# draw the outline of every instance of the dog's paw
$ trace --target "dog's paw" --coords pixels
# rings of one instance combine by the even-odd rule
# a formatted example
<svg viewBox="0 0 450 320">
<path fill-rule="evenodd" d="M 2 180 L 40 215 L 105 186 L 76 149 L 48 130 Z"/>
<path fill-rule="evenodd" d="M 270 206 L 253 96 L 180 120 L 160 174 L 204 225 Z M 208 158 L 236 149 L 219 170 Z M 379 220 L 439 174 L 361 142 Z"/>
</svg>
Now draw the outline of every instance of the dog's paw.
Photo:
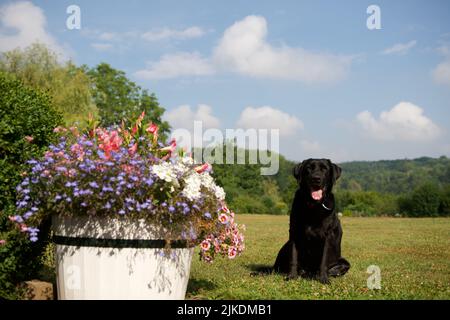
<svg viewBox="0 0 450 320">
<path fill-rule="evenodd" d="M 318 280 L 323 284 L 329 284 L 331 283 L 329 277 L 326 275 L 320 275 Z"/>
</svg>

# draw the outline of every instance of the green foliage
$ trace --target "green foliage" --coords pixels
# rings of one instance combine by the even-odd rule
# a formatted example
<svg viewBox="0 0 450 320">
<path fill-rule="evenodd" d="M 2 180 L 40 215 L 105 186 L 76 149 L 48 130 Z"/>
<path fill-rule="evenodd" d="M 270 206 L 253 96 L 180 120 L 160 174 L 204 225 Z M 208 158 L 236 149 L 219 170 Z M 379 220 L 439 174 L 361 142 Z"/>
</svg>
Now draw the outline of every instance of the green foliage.
<svg viewBox="0 0 450 320">
<path fill-rule="evenodd" d="M 14 203 L 15 191 L 15 186 L 19 183 L 20 175 L 24 168 L 25 161 L 40 154 L 49 144 L 52 140 L 54 136 L 53 129 L 61 123 L 61 116 L 51 106 L 51 101 L 48 96 L 25 86 L 19 81 L 7 74 L 0 72 L 0 112 L 0 210 L 10 204 Z M 26 141 L 26 137 L 32 138 L 31 142 Z"/>
<path fill-rule="evenodd" d="M 399 195 L 403 193 L 407 193 L 424 183 L 431 183 L 440 187 L 450 183 L 450 159 L 444 156 L 436 159 L 426 157 L 410 160 L 394 160 L 372 161 L 361 161 L 349 162 L 340 164 L 343 171 L 342 177 L 338 180 L 337 187 L 341 190 L 359 191 L 363 190 L 368 191 L 375 191 L 385 195 L 387 193 Z"/>
<path fill-rule="evenodd" d="M 108 64 L 102 63 L 91 69 L 84 67 L 92 82 L 92 91 L 94 100 L 99 110 L 102 126 L 107 127 L 113 125 L 119 125 L 120 119 L 136 119 L 145 110 L 145 122 L 150 121 L 156 123 L 159 127 L 159 132 L 163 137 L 168 134 L 170 128 L 168 123 L 162 120 L 162 115 L 165 109 L 160 106 L 156 97 L 154 94 L 149 94 L 147 90 L 144 90 L 126 77 L 124 72 L 113 68 Z"/>
<path fill-rule="evenodd" d="M 44 240 L 38 244 L 31 245 L 8 220 L 8 216 L 14 214 L 15 188 L 21 179 L 21 174 L 26 168 L 26 161 L 42 154 L 45 149 L 54 137 L 53 128 L 60 124 L 62 120 L 61 115 L 51 107 L 51 101 L 48 96 L 23 85 L 20 81 L 5 73 L 0 71 L 0 203 L 0 238 L 7 241 L 5 245 L 0 246 L 0 296 L 12 298 L 15 294 L 15 286 L 17 282 L 29 278 L 37 269 L 39 265 L 35 260 L 42 248 Z M 26 137 L 33 138 L 31 142 L 26 141 Z"/>
<path fill-rule="evenodd" d="M 438 216 L 441 203 L 441 191 L 437 185 L 428 183 L 429 184 L 424 184 L 415 189 L 412 193 L 400 198 L 399 203 L 400 210 L 404 213 L 410 216 Z"/>
<path fill-rule="evenodd" d="M 336 199 L 336 209 L 341 212 L 354 216 L 364 216 L 387 215 L 394 215 L 398 213 L 397 200 L 395 196 L 388 194 L 382 194 L 372 191 L 339 191 L 335 193 Z"/>
<path fill-rule="evenodd" d="M 97 109 L 92 100 L 90 88 L 90 80 L 82 68 L 78 68 L 70 61 L 62 64 L 58 61 L 57 56 L 48 49 L 44 45 L 36 43 L 23 50 L 18 49 L 1 54 L 0 59 L 0 70 L 14 75 L 27 86 L 48 93 L 52 99 L 52 106 L 63 116 L 64 124 L 68 126 L 78 123 L 78 127 L 85 125 L 84 121 L 90 112 L 94 117 L 97 113 Z"/>
</svg>

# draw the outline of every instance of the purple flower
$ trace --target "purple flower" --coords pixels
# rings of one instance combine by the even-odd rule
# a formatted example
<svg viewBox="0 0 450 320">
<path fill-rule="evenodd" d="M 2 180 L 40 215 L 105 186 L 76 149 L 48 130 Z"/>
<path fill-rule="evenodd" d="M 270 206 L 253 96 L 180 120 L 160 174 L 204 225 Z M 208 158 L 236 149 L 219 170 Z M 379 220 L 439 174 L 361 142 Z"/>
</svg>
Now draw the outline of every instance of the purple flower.
<svg viewBox="0 0 450 320">
<path fill-rule="evenodd" d="M 211 219 L 211 214 L 208 212 L 206 212 L 205 214 L 204 212 L 204 216 L 209 219 Z"/>
<path fill-rule="evenodd" d="M 68 203 L 72 202 L 72 201 L 71 197 L 67 197 L 66 200 L 66 202 L 70 202 Z"/>
<path fill-rule="evenodd" d="M 27 206 L 28 202 L 26 201 L 22 201 L 18 202 L 17 208 L 18 206 L 18 208 L 22 208 L 26 206 Z"/>
<path fill-rule="evenodd" d="M 104 207 L 106 209 L 110 209 L 111 207 L 111 206 L 110 202 L 107 202 Z"/>
<path fill-rule="evenodd" d="M 33 215 L 33 212 L 32 211 L 28 211 L 22 216 L 26 219 L 27 219 Z M 20 223 L 20 222 L 16 220 L 16 221 Z"/>
<path fill-rule="evenodd" d="M 186 206 L 186 208 L 185 206 L 183 210 L 184 214 L 186 214 L 190 212 L 190 208 Z"/>
<path fill-rule="evenodd" d="M 22 223 L 24 222 L 23 218 L 19 215 L 17 215 L 13 217 L 13 220 L 18 223 Z"/>
<path fill-rule="evenodd" d="M 168 209 L 169 211 L 169 212 L 173 213 L 175 211 L 175 207 L 171 206 L 170 205 Z"/>
<path fill-rule="evenodd" d="M 120 209 L 118 213 L 122 215 L 125 214 L 125 210 L 121 209 L 121 211 Z"/>
<path fill-rule="evenodd" d="M 98 184 L 94 181 L 93 182 L 89 182 L 89 186 L 91 186 L 93 188 L 99 188 Z"/>
<path fill-rule="evenodd" d="M 147 179 L 144 179 L 144 183 L 150 186 L 153 184 L 153 179 L 149 178 L 145 178 Z"/>
<path fill-rule="evenodd" d="M 39 239 L 35 236 L 31 236 L 30 239 L 31 242 L 35 242 Z"/>
</svg>

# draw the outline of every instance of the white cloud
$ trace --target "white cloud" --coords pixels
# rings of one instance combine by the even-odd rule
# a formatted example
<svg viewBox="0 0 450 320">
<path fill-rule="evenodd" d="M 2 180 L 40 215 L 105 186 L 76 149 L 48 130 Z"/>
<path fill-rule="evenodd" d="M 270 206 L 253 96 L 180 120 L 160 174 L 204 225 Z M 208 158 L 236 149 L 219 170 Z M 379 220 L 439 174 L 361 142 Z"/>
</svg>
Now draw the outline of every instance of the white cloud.
<svg viewBox="0 0 450 320">
<path fill-rule="evenodd" d="M 265 18 L 261 16 L 247 16 L 242 20 L 235 23 L 225 31 L 223 36 L 214 52 L 214 61 L 225 70 L 231 70 L 246 75 L 257 77 L 274 78 L 304 81 L 308 83 L 334 81 L 343 78 L 346 74 L 351 62 L 352 58 L 347 56 L 338 56 L 325 53 L 314 53 L 301 48 L 292 48 L 287 46 L 273 47 L 265 40 L 268 32 Z"/>
<path fill-rule="evenodd" d="M 294 116 L 272 107 L 268 106 L 264 106 L 259 108 L 249 107 L 245 108 L 240 115 L 236 125 L 238 128 L 249 129 L 279 129 L 280 136 L 289 136 L 295 134 L 298 129 L 303 129 L 303 122 Z"/>
<path fill-rule="evenodd" d="M 141 36 L 144 40 L 151 41 L 155 41 L 171 39 L 181 40 L 202 37 L 206 33 L 203 29 L 197 26 L 193 26 L 182 30 L 178 30 L 167 28 L 151 30 L 145 33 Z"/>
<path fill-rule="evenodd" d="M 66 59 L 67 55 L 66 51 L 46 29 L 46 18 L 42 9 L 27 1 L 13 2 L 0 7 L 0 22 L 2 26 L 0 29 L 0 51 L 7 51 L 19 48 L 24 48 L 36 42 L 42 43 L 46 45 L 52 50 L 56 52 L 61 58 Z"/>
<path fill-rule="evenodd" d="M 214 73 L 214 69 L 209 60 L 204 58 L 198 53 L 179 52 L 179 53 L 163 55 L 159 61 L 153 62 L 148 62 L 148 68 L 135 72 L 135 76 L 142 79 L 165 79 L 183 76 L 192 76 L 209 75 Z"/>
<path fill-rule="evenodd" d="M 439 64 L 433 69 L 432 74 L 433 78 L 436 83 L 447 85 L 450 85 L 450 60 L 447 60 Z"/>
<path fill-rule="evenodd" d="M 190 53 L 184 52 L 175 54 L 163 55 L 159 61 L 151 63 L 149 68 L 137 72 L 138 77 L 150 79 L 157 78 L 169 78 L 192 75 L 209 75 L 218 70 L 226 72 L 233 72 L 254 77 L 298 80 L 308 83 L 332 82 L 344 78 L 354 57 L 311 52 L 301 48 L 292 48 L 287 46 L 273 47 L 266 41 L 267 25 L 265 18 L 260 16 L 248 16 L 242 20 L 235 23 L 225 31 L 217 46 L 213 50 L 211 58 L 205 58 L 196 53 Z M 173 32 L 169 30 L 165 32 L 146 34 L 151 39 L 156 39 L 173 36 Z M 192 35 L 199 33 L 195 31 L 186 32 L 184 33 Z"/>
<path fill-rule="evenodd" d="M 109 43 L 92 43 L 91 46 L 92 47 L 96 50 L 101 51 L 107 51 L 113 48 L 113 45 Z"/>
<path fill-rule="evenodd" d="M 432 71 L 432 75 L 433 79 L 436 83 L 446 85 L 450 85 L 450 47 L 447 42 L 438 47 L 435 51 L 440 55 L 444 56 L 445 60 L 437 65 Z"/>
<path fill-rule="evenodd" d="M 194 121 L 202 121 L 202 125 L 204 129 L 209 128 L 219 128 L 220 124 L 219 119 L 215 117 L 212 113 L 212 109 L 209 105 L 203 104 L 199 104 L 196 110 L 191 109 L 191 105 L 182 105 L 176 108 L 165 113 L 164 119 L 169 122 L 173 129 L 186 129 L 192 132 L 194 125 Z"/>
<path fill-rule="evenodd" d="M 382 54 L 389 55 L 391 54 L 404 55 L 408 53 L 410 49 L 412 49 L 417 43 L 416 39 L 406 43 L 398 43 L 382 51 Z"/>
<path fill-rule="evenodd" d="M 363 111 L 357 115 L 357 121 L 369 136 L 376 140 L 393 141 L 406 141 L 417 142 L 435 140 L 441 133 L 441 129 L 430 119 L 423 114 L 423 109 L 409 102 L 400 102 L 390 110 L 382 112 L 379 119 L 375 119 L 369 111 Z"/>
</svg>

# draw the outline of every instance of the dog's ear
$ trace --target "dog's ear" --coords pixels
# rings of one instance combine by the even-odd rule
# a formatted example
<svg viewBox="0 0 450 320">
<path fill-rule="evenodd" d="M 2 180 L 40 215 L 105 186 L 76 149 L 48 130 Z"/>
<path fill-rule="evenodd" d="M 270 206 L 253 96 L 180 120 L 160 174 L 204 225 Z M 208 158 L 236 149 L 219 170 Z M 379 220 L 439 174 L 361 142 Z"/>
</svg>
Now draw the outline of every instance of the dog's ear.
<svg viewBox="0 0 450 320">
<path fill-rule="evenodd" d="M 303 172 L 303 169 L 305 161 L 304 161 L 294 166 L 293 171 L 293 176 L 295 177 L 299 184 L 300 184 Z"/>
<path fill-rule="evenodd" d="M 342 169 L 337 165 L 333 163 L 329 160 L 328 160 L 331 167 L 332 175 L 332 183 L 334 184 L 338 179 L 341 175 Z"/>
</svg>

